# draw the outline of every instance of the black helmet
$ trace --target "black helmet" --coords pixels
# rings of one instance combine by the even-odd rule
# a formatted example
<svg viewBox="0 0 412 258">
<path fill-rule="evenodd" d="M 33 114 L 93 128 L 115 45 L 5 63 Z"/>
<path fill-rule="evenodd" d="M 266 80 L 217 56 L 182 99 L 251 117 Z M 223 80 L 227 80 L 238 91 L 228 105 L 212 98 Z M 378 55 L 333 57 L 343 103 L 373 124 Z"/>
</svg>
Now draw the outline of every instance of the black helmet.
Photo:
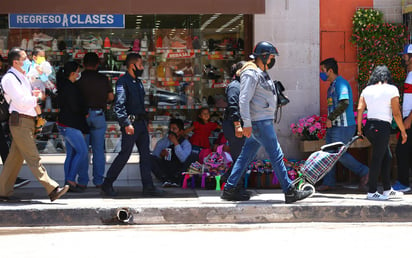
<svg viewBox="0 0 412 258">
<path fill-rule="evenodd" d="M 253 52 L 251 56 L 250 54 L 250 58 L 254 59 L 258 57 L 259 57 L 264 61 L 268 59 L 270 54 L 276 55 L 278 56 L 279 54 L 276 48 L 270 43 L 266 41 L 262 41 L 258 43 L 257 43 L 253 50 Z"/>
</svg>

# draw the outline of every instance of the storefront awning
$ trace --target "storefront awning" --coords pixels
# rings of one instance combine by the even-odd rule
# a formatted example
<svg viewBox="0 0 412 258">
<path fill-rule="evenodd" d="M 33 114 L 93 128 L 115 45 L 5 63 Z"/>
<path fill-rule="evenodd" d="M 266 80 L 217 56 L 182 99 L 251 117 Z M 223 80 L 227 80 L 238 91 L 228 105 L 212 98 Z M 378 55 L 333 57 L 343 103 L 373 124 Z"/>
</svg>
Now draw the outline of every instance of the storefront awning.
<svg viewBox="0 0 412 258">
<path fill-rule="evenodd" d="M 163 14 L 209 14 L 213 13 L 236 14 L 260 14 L 265 13 L 265 0 L 171 0 L 120 0 L 116 1 L 110 0 L 88 0 L 78 1 L 56 0 L 20 0 L 17 5 L 15 1 L 5 0 L 0 3 L 1 14 L 16 13 L 76 13 L 81 14 L 85 13 L 106 14 Z"/>
</svg>

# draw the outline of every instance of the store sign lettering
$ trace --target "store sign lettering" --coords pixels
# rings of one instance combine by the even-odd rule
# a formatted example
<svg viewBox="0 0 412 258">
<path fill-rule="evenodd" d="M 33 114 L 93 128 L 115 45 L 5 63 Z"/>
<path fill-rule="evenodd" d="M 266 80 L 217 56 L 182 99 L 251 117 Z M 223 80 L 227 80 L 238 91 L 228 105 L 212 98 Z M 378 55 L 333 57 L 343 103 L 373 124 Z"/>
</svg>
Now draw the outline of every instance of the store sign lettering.
<svg viewBox="0 0 412 258">
<path fill-rule="evenodd" d="M 9 14 L 9 28 L 125 28 L 125 16 L 121 14 Z"/>
<path fill-rule="evenodd" d="M 168 53 L 167 58 L 190 58 L 194 57 L 194 53 L 192 51 L 191 53 L 187 52 L 176 52 L 174 53 Z"/>
</svg>

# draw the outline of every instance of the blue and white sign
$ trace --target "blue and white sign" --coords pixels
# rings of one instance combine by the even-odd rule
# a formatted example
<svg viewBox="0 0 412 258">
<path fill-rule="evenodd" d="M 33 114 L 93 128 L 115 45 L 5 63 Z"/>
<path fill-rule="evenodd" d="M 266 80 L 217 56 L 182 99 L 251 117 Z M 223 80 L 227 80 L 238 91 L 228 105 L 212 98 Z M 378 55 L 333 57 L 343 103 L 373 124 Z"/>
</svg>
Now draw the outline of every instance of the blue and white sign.
<svg viewBox="0 0 412 258">
<path fill-rule="evenodd" d="M 9 28 L 26 28 L 30 29 L 39 28 L 47 29 L 68 28 L 125 28 L 125 15 L 121 14 L 9 14 Z"/>
</svg>

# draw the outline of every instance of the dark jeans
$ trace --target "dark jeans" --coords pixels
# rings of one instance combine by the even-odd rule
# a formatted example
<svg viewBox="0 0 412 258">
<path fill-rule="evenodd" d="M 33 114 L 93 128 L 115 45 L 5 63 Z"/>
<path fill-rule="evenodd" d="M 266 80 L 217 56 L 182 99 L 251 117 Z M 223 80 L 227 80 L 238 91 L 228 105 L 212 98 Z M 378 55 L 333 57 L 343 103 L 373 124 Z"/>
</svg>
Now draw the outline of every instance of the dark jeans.
<svg viewBox="0 0 412 258">
<path fill-rule="evenodd" d="M 407 130 L 406 131 L 408 137 L 407 140 L 405 144 L 402 144 L 402 137 L 399 137 L 399 138 L 396 149 L 396 153 L 398 170 L 398 174 L 397 176 L 400 183 L 405 186 L 409 186 L 410 185 L 409 180 L 409 171 L 411 167 L 412 149 L 412 128 L 411 128 Z"/>
<path fill-rule="evenodd" d="M 236 137 L 235 133 L 235 129 L 233 123 L 233 121 L 228 120 L 224 120 L 222 124 L 222 128 L 226 139 L 229 143 L 230 150 L 230 154 L 232 158 L 233 162 L 231 168 L 221 177 L 224 181 L 228 178 L 231 173 L 232 168 L 241 152 L 243 146 L 245 142 L 246 137 L 242 137 L 240 138 Z"/>
<path fill-rule="evenodd" d="M 226 120 L 224 120 L 222 126 L 225 138 L 228 140 L 230 149 L 230 153 L 234 163 L 240 154 L 245 141 L 245 137 L 238 138 L 235 134 L 235 129 L 232 121 Z"/>
<path fill-rule="evenodd" d="M 182 163 L 178 160 L 173 160 L 169 161 L 158 157 L 151 154 L 150 158 L 151 162 L 151 166 L 153 174 L 155 175 L 157 179 L 163 182 L 167 182 L 166 181 L 180 184 L 181 182 L 182 177 L 181 173 L 187 169 L 190 164 L 187 164 L 187 162 Z"/>
<path fill-rule="evenodd" d="M 143 188 L 153 188 L 153 182 L 151 174 L 150 157 L 149 142 L 149 136 L 147 128 L 147 122 L 144 120 L 139 120 L 134 122 L 134 134 L 130 135 L 126 134 L 124 126 L 121 129 L 122 134 L 121 145 L 121 150 L 117 156 L 114 160 L 107 173 L 106 177 L 104 181 L 104 185 L 112 185 L 117 178 L 129 159 L 135 143 L 138 149 L 140 157 L 140 171 L 142 180 Z"/>
<path fill-rule="evenodd" d="M 367 120 L 365 127 L 365 135 L 372 144 L 372 160 L 369 171 L 369 180 L 368 184 L 369 188 L 369 193 L 373 193 L 377 191 L 377 183 L 380 170 L 381 172 L 382 182 L 384 191 L 391 189 L 390 178 L 390 172 L 392 156 L 389 147 L 389 141 L 391 129 L 391 124 L 387 122 L 383 121 L 373 120 Z"/>
</svg>

